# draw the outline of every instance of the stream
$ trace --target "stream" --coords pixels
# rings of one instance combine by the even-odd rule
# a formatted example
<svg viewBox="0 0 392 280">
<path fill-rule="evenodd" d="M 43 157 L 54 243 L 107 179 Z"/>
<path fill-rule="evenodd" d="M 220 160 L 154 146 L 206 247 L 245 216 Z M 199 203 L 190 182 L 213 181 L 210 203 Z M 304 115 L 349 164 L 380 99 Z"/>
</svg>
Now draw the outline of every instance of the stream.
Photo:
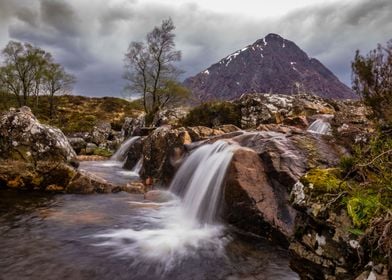
<svg viewBox="0 0 392 280">
<path fill-rule="evenodd" d="M 203 148 L 191 155 L 184 165 L 183 171 L 179 170 L 169 191 L 159 191 L 160 200 L 145 200 L 144 196 L 126 193 L 82 195 L 66 194 L 68 195 L 8 190 L 0 190 L 0 280 L 85 279 L 128 279 L 201 279 L 260 279 L 288 280 L 300 278 L 289 267 L 289 253 L 261 238 L 242 234 L 210 214 L 218 211 L 210 206 L 218 204 L 219 194 L 215 193 L 224 176 L 227 166 L 231 159 L 231 148 L 225 143 L 217 143 Z M 112 160 L 100 162 L 82 162 L 80 168 L 87 170 L 107 179 L 121 183 L 137 178 L 137 173 L 122 170 L 120 164 Z M 198 177 L 188 175 L 190 171 L 194 174 L 203 173 L 202 181 L 198 181 Z M 195 188 L 200 188 L 199 182 L 203 183 L 202 191 L 195 192 Z M 202 167 L 194 162 L 203 162 Z"/>
</svg>

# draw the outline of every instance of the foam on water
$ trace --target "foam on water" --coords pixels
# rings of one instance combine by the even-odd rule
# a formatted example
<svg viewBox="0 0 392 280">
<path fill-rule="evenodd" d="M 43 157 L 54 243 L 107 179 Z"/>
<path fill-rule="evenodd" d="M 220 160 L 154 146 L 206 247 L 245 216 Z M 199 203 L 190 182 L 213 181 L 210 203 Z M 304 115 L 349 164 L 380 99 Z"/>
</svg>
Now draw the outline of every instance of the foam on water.
<svg viewBox="0 0 392 280">
<path fill-rule="evenodd" d="M 110 247 L 114 249 L 116 255 L 125 256 L 130 256 L 133 261 L 133 265 L 143 264 L 149 266 L 160 267 L 164 273 L 179 264 L 185 259 L 205 254 L 212 254 L 218 256 L 222 256 L 224 252 L 224 247 L 229 238 L 225 236 L 224 226 L 216 222 L 216 216 L 219 209 L 222 191 L 221 187 L 233 154 L 233 147 L 224 141 L 219 141 L 213 144 L 207 144 L 194 151 L 185 161 L 177 173 L 170 188 L 172 200 L 162 203 L 153 203 L 149 201 L 133 206 L 141 209 L 139 226 L 134 225 L 130 228 L 118 229 L 99 234 L 94 237 L 106 240 L 97 245 Z"/>
</svg>

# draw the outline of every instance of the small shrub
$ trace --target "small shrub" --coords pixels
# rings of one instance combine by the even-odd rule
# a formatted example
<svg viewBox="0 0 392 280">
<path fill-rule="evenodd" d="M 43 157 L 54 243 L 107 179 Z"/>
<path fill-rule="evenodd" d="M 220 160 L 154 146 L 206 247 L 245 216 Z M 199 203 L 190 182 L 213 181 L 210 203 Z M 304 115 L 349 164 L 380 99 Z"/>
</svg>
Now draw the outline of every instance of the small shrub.
<svg viewBox="0 0 392 280">
<path fill-rule="evenodd" d="M 187 126 L 203 126 L 212 127 L 221 125 L 226 124 L 232 124 L 240 127 L 241 123 L 241 114 L 239 106 L 230 102 L 211 102 L 202 104 L 192 109 L 182 122 L 182 125 Z"/>
</svg>

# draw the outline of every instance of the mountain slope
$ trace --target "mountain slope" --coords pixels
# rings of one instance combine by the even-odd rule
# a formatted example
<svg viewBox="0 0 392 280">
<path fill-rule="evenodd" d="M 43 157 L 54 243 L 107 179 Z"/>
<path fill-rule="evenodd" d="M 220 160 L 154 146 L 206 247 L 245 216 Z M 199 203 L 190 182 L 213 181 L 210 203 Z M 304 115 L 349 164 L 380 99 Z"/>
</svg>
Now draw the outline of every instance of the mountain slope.
<svg viewBox="0 0 392 280">
<path fill-rule="evenodd" d="M 229 100 L 238 97 L 244 93 L 261 92 L 268 92 L 286 94 L 294 94 L 300 92 L 309 92 L 325 98 L 355 98 L 354 93 L 345 85 L 339 81 L 337 77 L 320 62 L 317 59 L 311 58 L 294 43 L 275 34 L 269 34 L 265 38 L 258 40 L 253 44 L 239 50 L 214 64 L 204 71 L 196 75 L 185 80 L 184 85 L 191 89 L 195 97 L 203 101 L 217 99 L 222 99 Z"/>
</svg>

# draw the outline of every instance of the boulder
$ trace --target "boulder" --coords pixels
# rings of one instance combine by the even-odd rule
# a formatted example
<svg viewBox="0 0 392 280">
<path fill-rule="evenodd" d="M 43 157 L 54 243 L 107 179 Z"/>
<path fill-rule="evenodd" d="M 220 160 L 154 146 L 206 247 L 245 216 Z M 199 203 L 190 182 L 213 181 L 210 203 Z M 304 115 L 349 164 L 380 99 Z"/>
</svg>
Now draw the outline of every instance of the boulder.
<svg viewBox="0 0 392 280">
<path fill-rule="evenodd" d="M 81 194 L 96 193 L 107 193 L 120 191 L 122 186 L 113 185 L 100 177 L 88 172 L 82 170 L 78 170 L 67 164 L 62 162 L 44 161 L 40 161 L 34 164 L 28 163 L 29 162 L 7 160 L 9 161 L 0 161 L 0 186 L 22 190 L 37 190 L 41 191 L 75 193 Z"/>
<path fill-rule="evenodd" d="M 262 124 L 269 124 L 273 123 L 278 124 L 282 122 L 291 125 L 293 121 L 295 125 L 299 124 L 302 128 L 304 125 L 303 119 L 289 120 L 299 116 L 307 116 L 315 114 L 334 114 L 334 107 L 321 98 L 316 96 L 304 94 L 291 95 L 271 94 L 264 94 L 256 93 L 254 94 L 247 94 L 242 96 L 235 102 L 240 106 L 241 112 L 241 124 L 242 128 L 255 128 Z"/>
<path fill-rule="evenodd" d="M 145 125 L 145 115 L 144 113 L 135 118 L 127 117 L 126 117 L 123 125 L 121 131 L 122 135 L 125 139 L 130 137 L 137 136 L 141 136 L 141 130 Z"/>
<path fill-rule="evenodd" d="M 170 129 L 170 127 L 165 126 L 155 129 L 143 142 L 143 165 L 140 174 L 143 179 L 147 179 L 149 177 L 155 178 L 164 183 L 168 183 L 175 173 L 175 171 L 181 162 L 186 150 L 184 145 L 192 143 L 192 140 L 187 130 L 183 128 L 175 129 Z"/>
<path fill-rule="evenodd" d="M 124 169 L 132 170 L 138 162 L 142 157 L 143 147 L 143 142 L 142 138 L 138 138 L 129 146 L 127 154 L 126 159 L 123 166 Z"/>
<path fill-rule="evenodd" d="M 110 123 L 101 121 L 97 124 L 94 127 L 91 134 L 91 142 L 97 145 L 104 144 L 111 136 L 112 128 L 111 130 L 111 125 Z"/>
<path fill-rule="evenodd" d="M 163 110 L 156 114 L 154 118 L 153 123 L 154 126 L 158 127 L 162 125 L 170 125 L 175 127 L 178 126 L 181 120 L 186 117 L 186 116 L 189 112 L 189 108 L 179 107 L 177 108 L 172 108 Z"/>
<path fill-rule="evenodd" d="M 203 126 L 197 126 L 193 127 L 187 127 L 186 129 L 190 136 L 193 142 L 194 142 L 206 139 L 210 137 L 221 135 L 225 134 L 225 132 L 219 129 L 215 129 Z"/>
<path fill-rule="evenodd" d="M 41 160 L 66 161 L 73 159 L 76 154 L 65 135 L 59 129 L 46 125 L 40 123 L 32 113 L 29 107 L 22 107 L 16 110 L 11 109 L 0 116 L 0 158 L 7 159 L 14 159 L 32 162 Z"/>
<path fill-rule="evenodd" d="M 82 151 L 86 149 L 87 144 L 85 140 L 83 138 L 79 137 L 68 137 L 68 140 L 74 150 L 77 154 L 80 154 Z"/>
<path fill-rule="evenodd" d="M 336 165 L 343 151 L 327 137 L 316 138 L 315 136 L 306 134 L 294 134 L 290 135 L 274 132 L 247 132 L 229 139 L 243 147 L 235 152 L 228 175 L 225 193 L 228 217 L 230 222 L 240 227 L 258 234 L 269 234 L 287 241 L 294 237 L 296 225 L 296 212 L 289 201 L 289 195 L 296 182 L 311 168 L 315 166 L 322 166 L 327 167 Z"/>
</svg>

